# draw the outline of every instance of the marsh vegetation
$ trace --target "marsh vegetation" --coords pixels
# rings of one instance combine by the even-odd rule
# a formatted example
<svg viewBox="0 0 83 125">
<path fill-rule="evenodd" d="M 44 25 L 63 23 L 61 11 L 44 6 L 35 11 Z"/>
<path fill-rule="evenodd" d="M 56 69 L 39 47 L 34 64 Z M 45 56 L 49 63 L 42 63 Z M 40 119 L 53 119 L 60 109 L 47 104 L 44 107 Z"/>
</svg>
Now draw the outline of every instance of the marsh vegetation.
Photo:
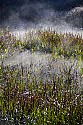
<svg viewBox="0 0 83 125">
<path fill-rule="evenodd" d="M 75 35 L 68 33 L 58 33 L 54 30 L 38 30 L 35 32 L 30 31 L 25 33 L 25 37 L 22 39 L 15 37 L 12 33 L 7 30 L 3 31 L 2 29 L 0 32 L 0 123 L 3 125 L 7 124 L 14 125 L 41 125 L 82 125 L 83 123 L 83 38 L 80 34 Z"/>
</svg>

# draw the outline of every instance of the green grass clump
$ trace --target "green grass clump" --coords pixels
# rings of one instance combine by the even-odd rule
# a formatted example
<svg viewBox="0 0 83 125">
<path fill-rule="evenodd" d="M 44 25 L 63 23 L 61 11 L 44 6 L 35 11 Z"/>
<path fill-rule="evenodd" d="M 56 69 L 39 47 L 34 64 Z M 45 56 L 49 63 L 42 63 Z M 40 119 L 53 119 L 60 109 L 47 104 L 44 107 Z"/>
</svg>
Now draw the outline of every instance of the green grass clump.
<svg viewBox="0 0 83 125">
<path fill-rule="evenodd" d="M 48 46 L 49 46 L 49 48 L 51 51 L 51 53 L 57 53 L 57 55 L 62 55 L 67 58 L 67 57 L 70 58 L 71 56 L 75 56 L 83 58 L 83 40 L 81 36 L 79 35 L 74 36 L 73 34 L 69 34 L 65 33 L 64 34 L 60 33 L 60 34 L 54 31 L 42 31 L 44 32 L 39 32 L 39 37 L 41 42 L 42 40 L 42 42 L 45 47 Z"/>
<path fill-rule="evenodd" d="M 2 31 L 0 34 L 0 53 L 2 53 L 10 51 L 13 49 L 13 46 L 15 42 L 15 39 L 12 34 L 8 31 Z"/>
</svg>

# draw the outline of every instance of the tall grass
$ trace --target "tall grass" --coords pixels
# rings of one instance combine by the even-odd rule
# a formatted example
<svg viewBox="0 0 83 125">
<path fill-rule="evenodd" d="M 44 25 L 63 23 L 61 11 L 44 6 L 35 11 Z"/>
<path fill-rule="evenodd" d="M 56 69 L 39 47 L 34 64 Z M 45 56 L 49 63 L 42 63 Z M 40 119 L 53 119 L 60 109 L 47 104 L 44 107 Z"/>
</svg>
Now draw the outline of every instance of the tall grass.
<svg viewBox="0 0 83 125">
<path fill-rule="evenodd" d="M 7 53 L 9 52 L 10 54 L 18 48 L 23 50 L 27 49 L 33 52 L 35 51 L 39 51 L 45 53 L 53 53 L 61 56 L 61 55 L 67 58 L 73 57 L 77 57 L 82 59 L 83 57 L 83 40 L 82 35 L 81 37 L 78 33 L 78 35 L 76 35 L 65 33 L 64 34 L 55 32 L 55 30 L 51 31 L 53 30 L 42 30 L 44 31 L 37 30 L 36 33 L 32 32 L 29 32 L 25 34 L 25 38 L 21 39 L 20 40 L 20 35 L 18 39 L 16 39 L 16 38 L 12 33 L 7 30 L 5 31 L 1 31 L 0 34 L 0 53 Z"/>
<path fill-rule="evenodd" d="M 0 34 L 1 60 L 0 58 L 1 63 L 0 68 L 0 123 L 3 125 L 7 124 L 16 125 L 24 124 L 27 125 L 60 125 L 82 125 L 83 123 L 83 67 L 79 68 L 79 63 L 74 62 L 72 63 L 71 61 L 70 65 L 68 65 L 64 61 L 62 66 L 58 68 L 58 72 L 51 75 L 50 71 L 46 74 L 43 74 L 43 77 L 41 77 L 42 71 L 42 69 L 36 69 L 36 71 L 32 69 L 32 64 L 28 67 L 23 67 L 22 64 L 17 65 L 13 66 L 4 66 L 3 57 L 5 60 L 5 50 L 6 48 L 8 54 L 8 51 L 12 50 L 10 54 L 16 49 L 25 50 L 23 49 L 28 49 L 33 52 L 36 51 L 40 51 L 44 53 L 48 53 L 52 54 L 52 58 L 56 61 L 56 56 L 61 56 L 65 58 L 70 58 L 74 60 L 81 60 L 82 62 L 83 52 L 83 40 L 81 36 L 73 36 L 73 34 L 63 34 L 61 33 L 59 34 L 54 31 L 49 31 L 43 30 L 45 31 L 37 31 L 37 37 L 33 37 L 33 39 L 25 37 L 24 41 L 18 40 L 13 36 L 11 36 L 11 40 L 9 39 L 10 33 L 8 32 L 4 33 L 3 31 L 1 35 Z M 5 37 L 8 36 L 8 39 Z M 8 44 L 6 43 L 8 40 Z M 14 39 L 15 41 L 12 40 Z M 51 65 L 50 63 L 49 66 Z"/>
</svg>

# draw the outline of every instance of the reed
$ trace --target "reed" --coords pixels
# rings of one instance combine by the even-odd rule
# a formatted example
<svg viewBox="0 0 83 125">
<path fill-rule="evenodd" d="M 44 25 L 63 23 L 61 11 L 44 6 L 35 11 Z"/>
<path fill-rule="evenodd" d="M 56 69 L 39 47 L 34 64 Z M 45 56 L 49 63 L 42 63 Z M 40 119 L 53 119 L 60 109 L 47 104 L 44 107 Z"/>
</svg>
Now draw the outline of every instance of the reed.
<svg viewBox="0 0 83 125">
<path fill-rule="evenodd" d="M 63 34 L 61 33 L 59 34 L 54 31 L 49 31 L 43 30 L 45 31 L 37 31 L 37 37 L 32 37 L 32 39 L 25 37 L 24 41 L 18 40 L 13 36 L 8 31 L 0 33 L 0 51 L 1 55 L 0 62 L 1 60 L 0 69 L 0 123 L 4 125 L 5 124 L 17 125 L 21 124 L 30 125 L 40 125 L 38 124 L 45 125 L 78 125 L 76 124 L 82 125 L 83 123 L 83 69 L 81 66 L 79 69 L 79 60 L 83 61 L 82 59 L 83 57 L 83 40 L 81 36 L 75 36 L 72 34 Z M 59 66 L 58 72 L 53 74 L 53 75 L 49 73 L 42 79 L 41 75 L 42 73 L 42 69 L 36 69 L 37 73 L 35 73 L 36 71 L 32 69 L 31 64 L 28 68 L 26 65 L 26 67 L 21 64 L 12 66 L 4 66 L 4 64 L 3 59 L 8 58 L 6 55 L 9 51 L 12 53 L 18 49 L 21 51 L 25 49 L 28 49 L 33 52 L 35 51 L 39 51 L 44 53 L 48 53 L 52 54 L 52 58 L 56 61 L 56 57 L 64 57 L 64 59 L 78 60 L 76 61 L 78 62 L 71 62 L 69 66 L 63 60 L 63 64 L 60 68 Z"/>
</svg>

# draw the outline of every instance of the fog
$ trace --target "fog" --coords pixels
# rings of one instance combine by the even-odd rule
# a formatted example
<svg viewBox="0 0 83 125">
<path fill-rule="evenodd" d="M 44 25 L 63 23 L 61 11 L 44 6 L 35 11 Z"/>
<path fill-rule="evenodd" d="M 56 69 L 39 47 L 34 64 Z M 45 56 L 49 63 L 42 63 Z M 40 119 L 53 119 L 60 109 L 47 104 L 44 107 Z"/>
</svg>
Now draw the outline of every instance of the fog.
<svg viewBox="0 0 83 125">
<path fill-rule="evenodd" d="M 10 0 L 12 1 L 8 3 L 8 2 L 4 0 L 2 2 L 3 4 L 2 8 L 0 12 L 0 18 L 1 16 L 0 23 L 0 27 L 3 28 L 9 27 L 10 30 L 16 32 L 14 31 L 18 31 L 19 33 L 19 35 L 23 33 L 24 35 L 24 31 L 28 30 L 37 29 L 46 29 L 50 28 L 54 29 L 58 32 L 70 32 L 75 34 L 80 33 L 78 34 L 83 34 L 83 5 L 81 1 L 77 2 L 77 0 L 67 0 L 66 2 L 63 0 L 53 1 L 55 0 L 49 1 L 51 0 L 41 1 L 35 0 L 35 3 L 33 0 L 29 1 L 30 0 L 24 0 L 24 3 L 23 0 L 17 0 L 16 4 L 14 1 L 15 0 Z"/>
</svg>

